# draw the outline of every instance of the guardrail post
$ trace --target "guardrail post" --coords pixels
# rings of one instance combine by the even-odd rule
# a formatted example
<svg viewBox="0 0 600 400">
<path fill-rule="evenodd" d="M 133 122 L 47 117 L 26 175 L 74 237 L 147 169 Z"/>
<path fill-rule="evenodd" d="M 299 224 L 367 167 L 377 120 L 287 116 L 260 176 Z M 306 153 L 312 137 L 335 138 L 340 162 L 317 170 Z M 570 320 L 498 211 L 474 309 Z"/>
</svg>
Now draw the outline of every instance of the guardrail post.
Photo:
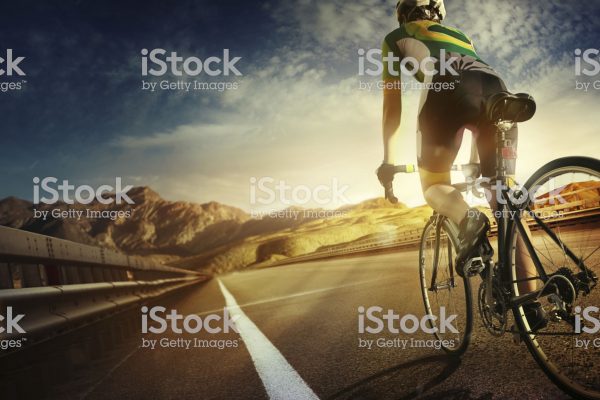
<svg viewBox="0 0 600 400">
<path fill-rule="evenodd" d="M 10 268 L 8 263 L 0 263 L 0 289 L 10 289 L 14 286 L 12 284 L 12 280 L 10 272 Z"/>
<path fill-rule="evenodd" d="M 26 264 L 22 266 L 23 286 L 26 287 L 37 287 L 42 286 L 42 283 L 38 264 Z"/>
</svg>

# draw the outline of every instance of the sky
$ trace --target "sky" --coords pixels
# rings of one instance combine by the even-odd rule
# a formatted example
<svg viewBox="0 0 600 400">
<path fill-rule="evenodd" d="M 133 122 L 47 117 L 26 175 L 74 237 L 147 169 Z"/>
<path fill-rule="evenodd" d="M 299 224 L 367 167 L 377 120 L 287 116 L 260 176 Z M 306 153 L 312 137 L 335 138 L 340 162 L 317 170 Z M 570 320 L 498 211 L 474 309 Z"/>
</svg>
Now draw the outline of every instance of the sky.
<svg viewBox="0 0 600 400">
<path fill-rule="evenodd" d="M 0 93 L 0 198 L 11 196 L 32 199 L 32 177 L 56 177 L 76 185 L 112 184 L 118 176 L 127 184 L 150 186 L 166 199 L 199 202 L 217 201 L 249 211 L 284 208 L 291 204 L 332 208 L 383 195 L 373 171 L 382 162 L 381 119 L 381 91 L 360 89 L 358 83 L 377 80 L 358 75 L 358 49 L 379 48 L 384 36 L 398 26 L 393 15 L 395 0 L 181 1 L 69 1 L 3 2 L 0 17 L 0 58 L 9 50 L 25 58 L 19 65 L 27 76 L 0 76 L 0 82 L 21 82 L 23 88 Z M 600 146 L 598 117 L 600 90 L 576 90 L 576 81 L 595 82 L 599 77 L 576 77 L 574 49 L 600 48 L 600 1 L 470 1 L 446 0 L 447 24 L 463 30 L 472 38 L 481 57 L 498 71 L 511 91 L 532 93 L 539 105 L 535 118 L 520 127 L 518 176 L 522 181 L 549 160 L 568 155 L 599 156 Z M 223 57 L 224 48 L 240 59 L 235 65 L 243 76 L 142 76 L 142 49 L 162 48 L 184 57 Z M 419 92 L 411 90 L 404 94 L 399 159 L 406 163 L 416 163 L 416 121 Z M 237 88 L 221 91 L 141 90 L 143 81 L 228 82 Z M 413 206 L 424 203 L 416 175 L 396 177 L 396 192 L 401 201 Z M 257 182 L 261 182 L 270 190 L 280 180 L 289 188 L 270 199 Z M 317 200 L 305 201 L 304 192 L 325 188 Z M 330 194 L 333 186 L 340 188 L 337 195 Z M 457 161 L 466 161 L 464 150 Z"/>
</svg>

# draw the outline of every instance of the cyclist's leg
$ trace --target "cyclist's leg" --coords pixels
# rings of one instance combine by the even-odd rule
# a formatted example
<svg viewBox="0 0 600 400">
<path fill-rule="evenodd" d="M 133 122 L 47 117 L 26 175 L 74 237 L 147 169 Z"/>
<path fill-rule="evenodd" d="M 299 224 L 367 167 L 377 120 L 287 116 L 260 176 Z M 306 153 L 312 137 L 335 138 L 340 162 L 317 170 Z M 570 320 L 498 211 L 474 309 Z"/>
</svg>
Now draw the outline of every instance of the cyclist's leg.
<svg viewBox="0 0 600 400">
<path fill-rule="evenodd" d="M 423 92 L 419 117 L 419 128 L 417 142 L 418 161 L 423 194 L 429 206 L 442 215 L 446 216 L 453 222 L 458 225 L 462 222 L 469 208 L 459 191 L 451 186 L 450 173 L 451 167 L 459 151 L 462 140 L 462 128 L 467 117 L 464 108 L 460 108 L 457 100 L 458 82 L 452 82 L 449 77 L 435 77 L 434 80 L 445 81 L 453 85 L 454 90 L 431 90 Z"/>
<path fill-rule="evenodd" d="M 436 143 L 436 141 L 431 139 L 429 130 L 425 130 L 425 132 L 419 132 L 418 144 L 419 148 L 418 153 L 419 170 L 423 194 L 429 206 L 442 215 L 446 216 L 453 222 L 459 226 L 470 208 L 464 200 L 460 192 L 451 186 L 450 171 L 459 149 L 462 138 L 462 134 L 454 133 L 454 138 L 446 143 Z"/>
</svg>

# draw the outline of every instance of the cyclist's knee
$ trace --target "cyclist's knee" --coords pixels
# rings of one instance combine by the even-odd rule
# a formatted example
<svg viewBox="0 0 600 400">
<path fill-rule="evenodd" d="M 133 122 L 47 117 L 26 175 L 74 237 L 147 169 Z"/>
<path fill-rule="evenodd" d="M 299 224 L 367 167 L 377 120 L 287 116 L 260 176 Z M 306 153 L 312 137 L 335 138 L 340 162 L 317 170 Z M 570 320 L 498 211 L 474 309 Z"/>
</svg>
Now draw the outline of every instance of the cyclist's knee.
<svg viewBox="0 0 600 400">
<path fill-rule="evenodd" d="M 420 167 L 419 170 L 420 179 L 421 181 L 422 191 L 425 197 L 427 196 L 428 189 L 435 185 L 451 185 L 450 171 L 444 172 L 432 172 Z"/>
<path fill-rule="evenodd" d="M 423 195 L 428 205 L 436 210 L 440 201 L 439 196 L 439 191 L 435 189 L 441 185 L 446 186 L 451 185 L 450 172 L 441 172 L 443 173 L 429 171 L 421 167 L 419 170 Z"/>
</svg>

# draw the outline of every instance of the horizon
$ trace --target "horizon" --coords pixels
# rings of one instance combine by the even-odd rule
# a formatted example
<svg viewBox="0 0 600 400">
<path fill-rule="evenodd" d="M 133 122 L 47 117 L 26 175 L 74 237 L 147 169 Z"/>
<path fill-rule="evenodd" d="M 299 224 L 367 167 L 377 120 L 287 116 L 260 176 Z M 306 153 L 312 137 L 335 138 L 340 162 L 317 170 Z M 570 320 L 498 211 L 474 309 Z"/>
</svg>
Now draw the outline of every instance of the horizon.
<svg viewBox="0 0 600 400">
<path fill-rule="evenodd" d="M 346 207 L 351 207 L 360 205 L 368 202 L 372 202 L 385 199 L 381 196 L 368 199 L 355 203 L 342 205 L 336 208 L 306 208 L 295 205 L 290 205 L 285 208 L 259 211 L 255 210 L 248 210 L 217 200 L 210 200 L 206 202 L 197 202 L 184 200 L 170 199 L 163 196 L 156 190 L 150 186 L 133 186 L 128 192 L 138 189 L 148 189 L 158 196 L 161 200 L 172 203 L 184 203 L 202 206 L 212 204 L 216 204 L 232 208 L 236 208 L 247 214 L 254 219 L 259 219 L 256 215 L 263 217 L 270 213 L 278 213 L 289 210 L 298 209 L 302 211 L 314 211 L 319 210 L 338 211 Z M 24 198 L 12 195 L 4 197 L 0 198 L 0 203 L 10 199 L 14 199 L 27 202 L 34 206 L 33 198 Z M 388 204 L 392 208 L 405 206 L 410 209 L 428 206 L 424 203 L 416 206 L 409 206 L 401 201 L 397 205 Z M 47 204 L 42 204 L 42 206 L 61 205 L 68 205 L 61 196 L 57 203 Z M 116 192 L 106 192 L 103 196 L 110 197 L 116 196 Z M 96 201 L 92 203 L 98 203 Z"/>
</svg>

